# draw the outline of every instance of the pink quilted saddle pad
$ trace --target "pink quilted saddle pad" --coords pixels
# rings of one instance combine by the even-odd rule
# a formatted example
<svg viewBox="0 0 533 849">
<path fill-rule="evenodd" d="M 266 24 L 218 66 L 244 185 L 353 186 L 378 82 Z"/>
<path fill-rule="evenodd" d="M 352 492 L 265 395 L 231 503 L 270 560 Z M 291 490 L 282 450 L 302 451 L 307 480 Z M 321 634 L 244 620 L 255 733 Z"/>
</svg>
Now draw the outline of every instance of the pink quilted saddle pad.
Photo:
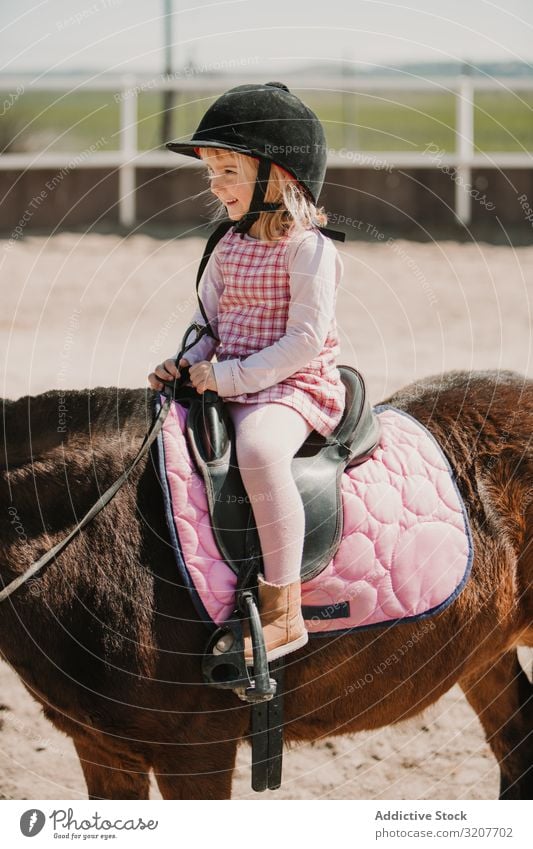
<svg viewBox="0 0 533 849">
<path fill-rule="evenodd" d="M 302 585 L 302 609 L 310 634 L 332 633 L 355 628 L 366 628 L 409 619 L 419 619 L 440 612 L 459 594 L 469 576 L 473 553 L 471 536 L 465 508 L 446 457 L 428 430 L 409 415 L 386 404 L 375 408 L 381 419 L 381 441 L 373 456 L 361 465 L 347 469 L 342 478 L 344 529 L 339 550 L 322 573 Z M 158 438 L 160 473 L 165 500 L 167 520 L 181 578 L 190 591 L 197 610 L 207 625 L 221 625 L 233 612 L 236 576 L 222 558 L 212 533 L 203 482 L 189 456 L 184 430 L 187 410 L 174 401 Z"/>
</svg>

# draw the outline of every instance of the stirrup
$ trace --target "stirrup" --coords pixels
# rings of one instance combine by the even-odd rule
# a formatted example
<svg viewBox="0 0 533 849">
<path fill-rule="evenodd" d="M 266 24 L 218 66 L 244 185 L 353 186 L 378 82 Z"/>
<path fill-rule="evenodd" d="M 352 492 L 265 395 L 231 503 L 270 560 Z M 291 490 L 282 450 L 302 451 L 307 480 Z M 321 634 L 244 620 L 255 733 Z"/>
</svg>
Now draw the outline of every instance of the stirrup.
<svg viewBox="0 0 533 849">
<path fill-rule="evenodd" d="M 252 752 L 252 789 L 257 792 L 278 789 L 281 785 L 283 750 L 283 660 L 273 661 L 271 678 L 266 655 L 263 631 L 255 597 L 251 588 L 237 592 L 237 607 L 232 617 L 216 630 L 208 642 L 203 659 L 202 668 L 205 683 L 223 689 L 233 689 L 237 696 L 251 705 L 251 720 L 250 737 Z M 244 661 L 244 640 L 242 622 L 247 615 L 249 622 L 253 651 L 253 678 Z M 227 651 L 219 654 L 213 654 L 216 644 L 223 639 L 229 643 Z"/>
<path fill-rule="evenodd" d="M 238 606 L 231 617 L 212 635 L 207 643 L 202 663 L 204 682 L 217 688 L 234 690 L 243 701 L 254 703 L 272 700 L 276 693 L 276 680 L 270 677 L 263 631 L 255 597 L 251 590 L 245 590 L 238 595 Z M 244 637 L 242 625 L 243 616 L 248 617 L 253 650 L 253 675 L 251 676 L 244 659 Z M 223 638 L 228 644 L 228 650 L 218 654 L 213 653 L 216 646 Z"/>
</svg>

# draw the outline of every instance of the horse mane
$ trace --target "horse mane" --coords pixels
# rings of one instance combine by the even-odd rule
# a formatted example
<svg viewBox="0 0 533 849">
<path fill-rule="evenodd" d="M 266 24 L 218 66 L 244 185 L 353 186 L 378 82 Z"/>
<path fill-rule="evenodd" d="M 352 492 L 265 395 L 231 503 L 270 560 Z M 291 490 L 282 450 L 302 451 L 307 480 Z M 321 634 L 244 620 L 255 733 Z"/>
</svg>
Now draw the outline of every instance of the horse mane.
<svg viewBox="0 0 533 849">
<path fill-rule="evenodd" d="M 384 402 L 403 408 L 411 407 L 423 397 L 426 404 L 429 400 L 436 401 L 444 392 L 456 400 L 457 393 L 461 393 L 467 400 L 473 392 L 484 407 L 489 403 L 496 400 L 500 392 L 509 391 L 513 393 L 522 389 L 531 391 L 533 382 L 522 374 L 511 370 L 478 370 L 474 371 L 452 370 L 428 376 L 409 384 L 394 393 Z"/>
<path fill-rule="evenodd" d="M 3 401 L 3 442 L 0 469 L 0 554 L 3 585 L 63 538 L 133 460 L 152 421 L 151 390 L 101 387 L 83 390 L 51 390 L 38 395 Z M 146 457 L 111 501 L 53 563 L 15 593 L 14 604 L 29 604 L 38 586 L 37 606 L 48 605 L 87 649 L 85 661 L 88 679 L 97 658 L 103 658 L 111 669 L 116 662 L 139 671 L 148 667 L 154 575 L 146 568 L 145 548 L 149 534 L 143 519 L 147 499 L 153 502 L 160 496 L 157 481 Z M 132 507 L 138 488 L 141 511 L 138 515 Z M 102 539 L 112 556 L 100 557 Z M 132 550 L 144 556 L 132 558 Z"/>
<path fill-rule="evenodd" d="M 16 400 L 2 399 L 2 427 L 0 461 L 0 470 L 11 469 L 40 459 L 56 448 L 76 445 L 81 449 L 97 441 L 101 438 L 126 441 L 143 434 L 150 427 L 152 406 L 148 396 L 154 394 L 148 389 L 124 389 L 113 387 L 97 387 L 92 389 L 76 390 L 50 390 L 35 396 L 23 396 Z"/>
</svg>

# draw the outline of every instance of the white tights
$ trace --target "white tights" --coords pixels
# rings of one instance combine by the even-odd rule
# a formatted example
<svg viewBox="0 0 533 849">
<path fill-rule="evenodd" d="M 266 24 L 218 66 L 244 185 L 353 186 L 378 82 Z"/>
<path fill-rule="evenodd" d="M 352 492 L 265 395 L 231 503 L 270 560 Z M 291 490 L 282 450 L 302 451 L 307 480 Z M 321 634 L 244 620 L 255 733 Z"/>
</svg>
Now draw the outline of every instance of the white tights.
<svg viewBox="0 0 533 849">
<path fill-rule="evenodd" d="M 297 410 L 280 403 L 241 404 L 237 402 L 225 402 L 235 428 L 237 458 L 242 479 L 253 510 L 262 550 L 265 581 L 280 585 L 291 583 L 299 579 L 300 575 L 304 536 L 304 507 L 291 471 L 291 460 L 309 434 L 312 428 Z"/>
</svg>

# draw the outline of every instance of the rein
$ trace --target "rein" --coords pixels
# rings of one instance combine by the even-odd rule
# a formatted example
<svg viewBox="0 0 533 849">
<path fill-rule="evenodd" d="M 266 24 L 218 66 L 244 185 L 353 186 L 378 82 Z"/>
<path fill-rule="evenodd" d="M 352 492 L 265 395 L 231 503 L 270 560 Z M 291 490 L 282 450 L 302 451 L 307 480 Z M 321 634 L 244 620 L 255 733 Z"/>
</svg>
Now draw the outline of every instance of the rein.
<svg viewBox="0 0 533 849">
<path fill-rule="evenodd" d="M 165 400 L 154 422 L 145 435 L 141 446 L 135 458 L 129 467 L 99 498 L 70 533 L 52 548 L 45 553 L 40 559 L 31 564 L 25 572 L 12 581 L 0 591 L 0 603 L 6 599 L 22 585 L 38 572 L 51 563 L 69 544 L 72 540 L 112 499 L 126 481 L 133 470 L 147 452 L 157 437 L 168 414 L 171 402 L 175 396 L 177 387 L 181 386 L 188 381 L 188 369 L 181 369 L 180 377 L 171 383 L 165 381 L 165 388 L 161 391 L 165 396 Z M 193 324 L 186 330 L 182 343 L 182 349 L 176 358 L 176 364 L 184 353 L 198 341 L 205 331 L 200 325 Z M 185 344 L 192 329 L 198 334 L 191 344 Z"/>
<path fill-rule="evenodd" d="M 138 453 L 130 466 L 106 491 L 90 509 L 71 532 L 38 560 L 33 563 L 26 571 L 11 582 L 0 592 L 0 603 L 6 599 L 23 584 L 39 571 L 45 567 L 63 551 L 77 534 L 109 503 L 127 479 L 140 460 L 146 453 L 157 436 L 169 411 L 172 395 L 167 388 L 165 392 L 166 397 L 157 417 L 151 428 L 146 434 Z"/>
</svg>

